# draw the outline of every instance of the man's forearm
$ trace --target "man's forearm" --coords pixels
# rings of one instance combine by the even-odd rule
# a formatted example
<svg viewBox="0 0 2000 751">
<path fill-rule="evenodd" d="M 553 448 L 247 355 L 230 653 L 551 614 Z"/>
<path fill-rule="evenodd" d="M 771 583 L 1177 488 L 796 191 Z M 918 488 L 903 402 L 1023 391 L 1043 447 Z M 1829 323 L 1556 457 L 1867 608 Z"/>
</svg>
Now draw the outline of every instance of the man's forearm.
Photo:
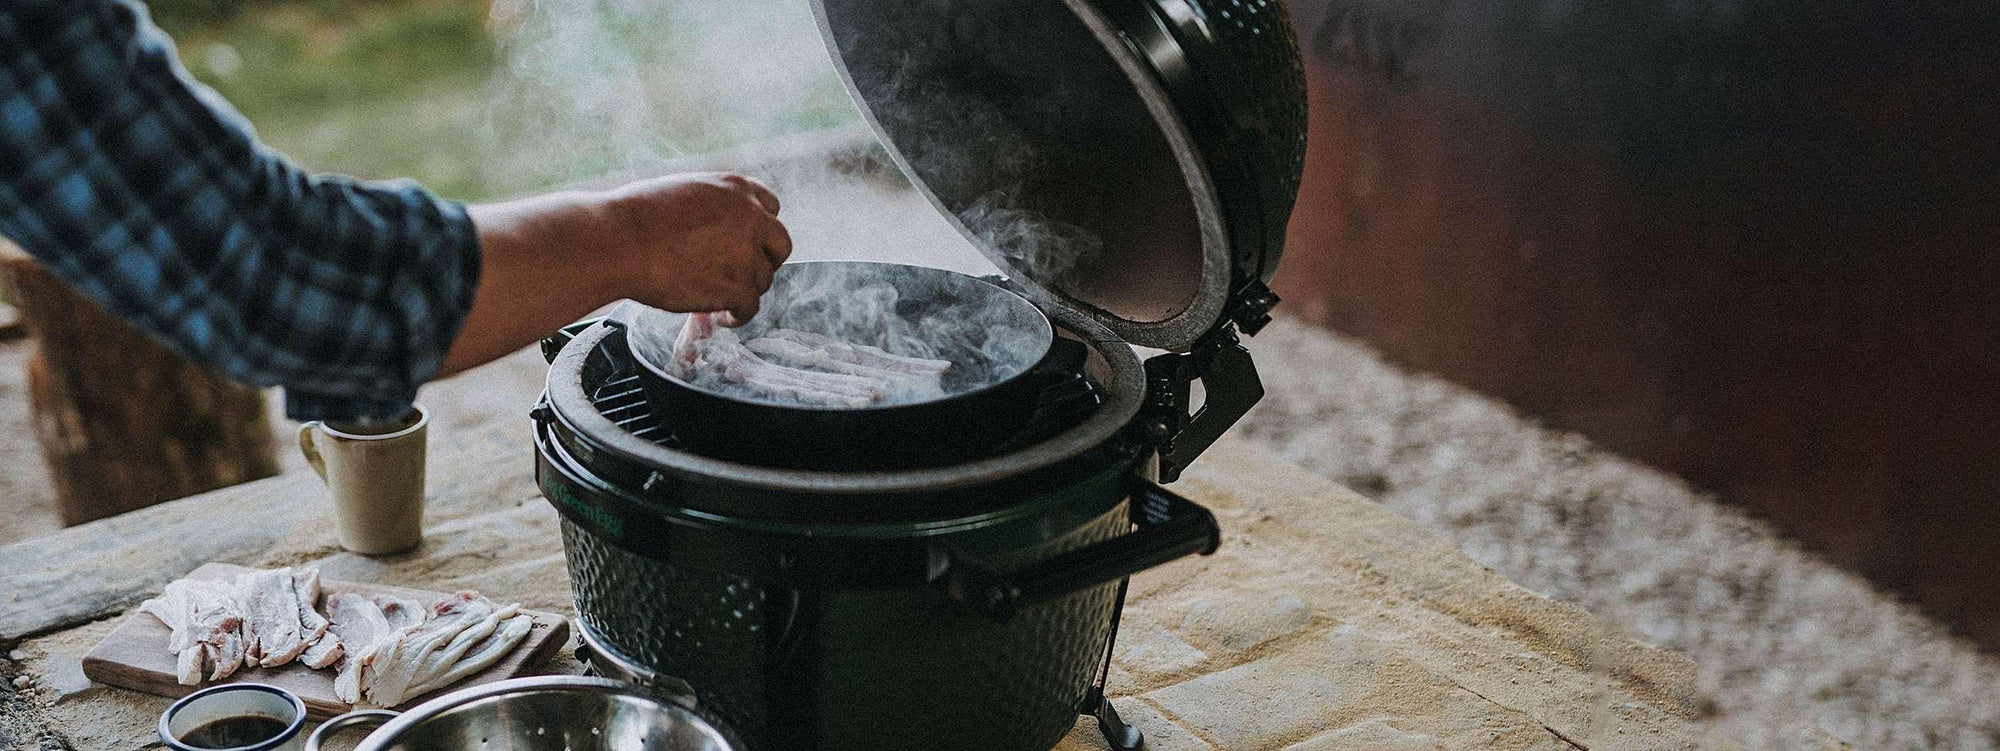
<svg viewBox="0 0 2000 751">
<path fill-rule="evenodd" d="M 726 311 L 725 324 L 753 316 L 776 268 L 792 253 L 790 235 L 775 216 L 780 203 L 767 187 L 741 176 L 717 173 L 669 176 L 639 181 L 606 192 L 557 194 L 468 208 L 482 250 L 479 282 L 468 317 L 445 357 L 441 375 L 449 375 L 494 359 L 530 344 L 606 304 L 625 297 L 674 311 Z"/>
<path fill-rule="evenodd" d="M 466 208 L 477 228 L 481 252 L 481 268 L 473 305 L 455 341 L 447 352 L 440 378 L 488 362 L 531 344 L 609 302 L 624 296 L 631 275 L 630 260 L 615 250 L 622 245 L 609 235 L 619 226 L 602 202 L 587 194 L 564 193 Z"/>
</svg>

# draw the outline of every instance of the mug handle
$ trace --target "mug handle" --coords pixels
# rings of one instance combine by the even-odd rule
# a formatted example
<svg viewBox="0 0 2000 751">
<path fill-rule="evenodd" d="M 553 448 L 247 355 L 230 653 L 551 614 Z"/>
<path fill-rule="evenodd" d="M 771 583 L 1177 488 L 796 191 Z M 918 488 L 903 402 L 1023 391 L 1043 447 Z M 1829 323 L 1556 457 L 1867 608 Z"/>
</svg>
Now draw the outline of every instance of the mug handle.
<svg viewBox="0 0 2000 751">
<path fill-rule="evenodd" d="M 326 471 L 323 458 L 315 444 L 314 435 L 322 424 L 319 420 L 301 424 L 298 435 L 298 439 L 301 451 L 308 463 L 324 482 L 326 479 Z"/>
<path fill-rule="evenodd" d="M 305 751 L 320 751 L 325 738 L 349 727 L 366 724 L 381 725 L 399 716 L 397 712 L 377 709 L 353 711 L 333 717 L 324 722 L 306 739 Z"/>
</svg>

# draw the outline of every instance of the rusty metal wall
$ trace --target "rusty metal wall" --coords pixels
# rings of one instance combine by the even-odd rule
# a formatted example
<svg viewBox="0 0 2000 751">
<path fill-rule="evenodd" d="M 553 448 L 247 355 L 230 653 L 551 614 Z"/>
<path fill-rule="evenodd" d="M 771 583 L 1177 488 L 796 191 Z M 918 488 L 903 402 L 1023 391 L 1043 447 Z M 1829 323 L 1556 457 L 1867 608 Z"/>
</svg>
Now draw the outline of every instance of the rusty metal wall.
<svg viewBox="0 0 2000 751">
<path fill-rule="evenodd" d="M 1991 647 L 2000 647 L 2000 399 L 2000 12 L 1989 2 L 1738 0 L 1293 0 L 1313 95 L 1311 156 L 1279 283 L 1291 309 L 1372 342 L 1398 360 L 1505 398 L 1533 415 L 1680 475 L 1764 516 L 1838 562 L 1901 592 Z"/>
</svg>

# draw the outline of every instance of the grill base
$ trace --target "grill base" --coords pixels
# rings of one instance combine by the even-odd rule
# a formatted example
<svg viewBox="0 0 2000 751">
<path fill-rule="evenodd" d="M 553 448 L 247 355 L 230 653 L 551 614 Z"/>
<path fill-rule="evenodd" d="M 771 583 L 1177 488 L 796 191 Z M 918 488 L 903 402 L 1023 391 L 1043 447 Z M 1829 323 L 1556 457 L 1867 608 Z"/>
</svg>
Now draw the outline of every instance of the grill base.
<svg viewBox="0 0 2000 751">
<path fill-rule="evenodd" d="M 1110 647 L 1123 584 L 1109 584 L 1025 609 L 1004 624 L 966 609 L 927 587 L 897 587 L 869 590 L 824 590 L 682 567 L 631 553 L 566 520 L 561 524 L 577 607 L 583 625 L 626 659 L 686 683 L 701 710 L 732 730 L 753 751 L 827 750 L 930 751 L 941 748 L 993 751 L 1047 751 L 1068 732 L 1081 708 L 1101 705 L 1101 665 Z M 1050 555 L 1125 533 L 1127 512 L 1123 506 L 1047 546 Z"/>
</svg>

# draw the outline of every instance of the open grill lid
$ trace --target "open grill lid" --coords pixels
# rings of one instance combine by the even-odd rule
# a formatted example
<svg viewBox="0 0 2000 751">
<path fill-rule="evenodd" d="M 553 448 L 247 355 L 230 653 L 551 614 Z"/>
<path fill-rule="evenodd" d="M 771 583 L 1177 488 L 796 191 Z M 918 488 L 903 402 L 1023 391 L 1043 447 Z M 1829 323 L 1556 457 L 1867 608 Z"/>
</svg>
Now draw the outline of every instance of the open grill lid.
<svg viewBox="0 0 2000 751">
<path fill-rule="evenodd" d="M 978 248 L 1036 296 L 1085 312 L 1133 344 L 1186 351 L 1233 322 L 1247 334 L 1261 327 L 1276 299 L 1265 286 L 1278 262 L 1302 164 L 1305 126 L 1303 77 L 1290 24 L 1275 0 L 1036 0 L 1007 3 L 966 0 L 814 0 L 823 35 L 854 99 L 904 173 Z"/>
</svg>

